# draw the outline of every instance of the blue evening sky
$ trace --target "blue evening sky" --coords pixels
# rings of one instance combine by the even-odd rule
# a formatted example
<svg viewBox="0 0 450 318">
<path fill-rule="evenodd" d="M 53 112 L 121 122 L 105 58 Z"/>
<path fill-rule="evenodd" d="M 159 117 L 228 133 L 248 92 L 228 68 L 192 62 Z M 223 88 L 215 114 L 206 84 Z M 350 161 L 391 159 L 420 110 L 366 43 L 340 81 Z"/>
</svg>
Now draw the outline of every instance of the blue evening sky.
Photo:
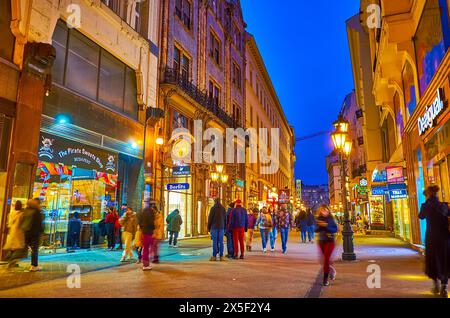
<svg viewBox="0 0 450 318">
<path fill-rule="evenodd" d="M 345 21 L 359 12 L 359 1 L 351 0 L 327 1 L 292 0 L 241 0 L 245 20 L 248 25 L 247 31 L 254 35 L 289 122 L 294 126 L 298 137 L 306 136 L 322 131 L 331 130 L 333 121 L 336 119 L 345 97 L 354 87 Z M 296 150 L 297 157 L 296 170 L 296 178 L 300 178 L 307 184 L 316 184 L 327 183 L 327 176 L 325 158 L 333 149 L 329 134 L 324 136 L 297 143 Z"/>
</svg>

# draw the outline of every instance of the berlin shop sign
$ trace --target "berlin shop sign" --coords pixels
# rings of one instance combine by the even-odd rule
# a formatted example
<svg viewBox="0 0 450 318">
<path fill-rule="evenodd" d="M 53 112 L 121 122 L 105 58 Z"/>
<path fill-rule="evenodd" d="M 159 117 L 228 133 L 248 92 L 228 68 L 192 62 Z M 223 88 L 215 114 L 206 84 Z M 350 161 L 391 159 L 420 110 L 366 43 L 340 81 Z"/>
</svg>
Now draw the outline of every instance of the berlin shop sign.
<svg viewBox="0 0 450 318">
<path fill-rule="evenodd" d="M 443 89 L 439 88 L 437 91 L 437 96 L 435 100 L 432 105 L 427 108 L 423 116 L 418 118 L 418 123 L 419 135 L 422 136 L 426 131 L 434 126 L 437 117 L 444 111 L 446 104 L 443 99 L 445 98 Z"/>
</svg>

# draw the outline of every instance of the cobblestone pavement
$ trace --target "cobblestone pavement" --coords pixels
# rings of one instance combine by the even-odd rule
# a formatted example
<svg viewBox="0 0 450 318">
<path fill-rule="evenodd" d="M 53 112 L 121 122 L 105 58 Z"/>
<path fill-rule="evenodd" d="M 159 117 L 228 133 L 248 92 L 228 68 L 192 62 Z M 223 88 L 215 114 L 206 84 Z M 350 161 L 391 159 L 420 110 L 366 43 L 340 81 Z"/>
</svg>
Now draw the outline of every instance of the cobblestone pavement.
<svg viewBox="0 0 450 318">
<path fill-rule="evenodd" d="M 33 280 L 25 279 L 26 285 L 17 283 L 15 273 L 9 273 L 11 282 L 9 289 L 0 290 L 0 297 L 40 297 L 51 298 L 56 297 L 107 298 L 112 297 L 181 298 L 284 298 L 323 297 L 331 298 L 386 297 L 429 297 L 430 283 L 422 273 L 422 256 L 397 239 L 376 237 L 356 237 L 355 242 L 358 261 L 350 263 L 335 260 L 335 266 L 338 272 L 337 278 L 330 287 L 321 288 L 321 271 L 316 244 L 300 244 L 298 233 L 292 231 L 288 247 L 288 255 L 283 255 L 280 251 L 279 239 L 275 253 L 262 253 L 259 239 L 255 240 L 253 252 L 247 253 L 244 261 L 209 262 L 211 250 L 209 239 L 188 240 L 181 243 L 182 247 L 175 251 L 164 247 L 162 263 L 154 266 L 153 271 L 143 273 L 139 265 L 129 264 L 118 266 L 119 253 L 99 251 L 86 253 L 82 272 L 80 289 L 68 289 L 66 281 L 65 264 L 72 263 L 64 257 L 43 263 L 45 271 L 41 273 L 19 273 L 17 277 L 34 275 Z M 368 277 L 367 268 L 371 264 L 378 264 L 381 268 L 381 289 L 368 289 L 366 282 Z M 340 258 L 341 248 L 336 249 L 336 258 Z M 84 259 L 80 252 L 79 258 Z"/>
</svg>

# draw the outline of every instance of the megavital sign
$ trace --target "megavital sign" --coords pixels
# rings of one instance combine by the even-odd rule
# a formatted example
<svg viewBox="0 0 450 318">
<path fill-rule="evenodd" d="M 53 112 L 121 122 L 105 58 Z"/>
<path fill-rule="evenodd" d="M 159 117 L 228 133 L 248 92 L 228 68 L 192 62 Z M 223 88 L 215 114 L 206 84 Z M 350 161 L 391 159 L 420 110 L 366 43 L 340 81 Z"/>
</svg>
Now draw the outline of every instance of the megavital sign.
<svg viewBox="0 0 450 318">
<path fill-rule="evenodd" d="M 445 109 L 446 104 L 444 101 L 445 95 L 444 97 L 444 92 L 442 88 L 437 90 L 437 96 L 432 105 L 427 108 L 424 115 L 418 118 L 418 123 L 419 135 L 421 136 L 429 129 L 433 127 L 438 116 L 442 114 Z"/>
</svg>

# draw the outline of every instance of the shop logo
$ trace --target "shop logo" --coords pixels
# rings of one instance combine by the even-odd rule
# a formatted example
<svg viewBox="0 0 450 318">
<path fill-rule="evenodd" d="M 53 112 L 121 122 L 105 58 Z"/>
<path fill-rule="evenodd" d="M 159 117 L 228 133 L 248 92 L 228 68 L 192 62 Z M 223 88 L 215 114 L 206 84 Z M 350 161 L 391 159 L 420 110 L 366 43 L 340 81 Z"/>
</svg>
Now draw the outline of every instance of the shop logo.
<svg viewBox="0 0 450 318">
<path fill-rule="evenodd" d="M 42 137 L 42 142 L 41 140 L 42 145 L 39 150 L 38 154 L 39 158 L 43 158 L 44 157 L 50 159 L 48 160 L 52 160 L 54 156 L 53 153 L 54 152 L 52 148 L 54 140 L 55 139 L 46 138 Z"/>
<path fill-rule="evenodd" d="M 108 158 L 108 162 L 106 164 L 106 171 L 110 171 L 114 173 L 115 173 L 116 166 L 115 165 L 115 159 L 113 155 L 109 155 Z"/>
<path fill-rule="evenodd" d="M 424 115 L 418 119 L 418 123 L 419 135 L 422 136 L 426 131 L 434 126 L 436 118 L 443 112 L 445 108 L 444 97 L 444 93 L 442 88 L 437 90 L 437 96 L 435 100 L 432 105 L 427 108 Z"/>
</svg>

